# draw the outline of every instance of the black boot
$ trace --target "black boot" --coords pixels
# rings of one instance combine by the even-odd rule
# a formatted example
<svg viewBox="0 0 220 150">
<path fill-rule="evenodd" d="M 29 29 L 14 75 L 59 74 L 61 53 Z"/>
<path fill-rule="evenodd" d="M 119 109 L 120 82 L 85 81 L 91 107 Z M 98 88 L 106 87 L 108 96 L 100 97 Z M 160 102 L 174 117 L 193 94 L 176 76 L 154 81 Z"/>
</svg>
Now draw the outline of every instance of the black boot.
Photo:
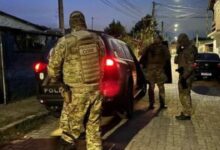
<svg viewBox="0 0 220 150">
<path fill-rule="evenodd" d="M 153 88 L 152 90 L 150 86 L 148 91 L 149 99 L 149 104 L 148 111 L 150 109 L 154 109 L 154 103 L 155 101 Z"/>
<path fill-rule="evenodd" d="M 160 108 L 158 109 L 167 109 L 167 106 L 165 105 L 165 101 L 163 97 L 161 96 L 159 96 L 160 104 Z"/>
<path fill-rule="evenodd" d="M 184 115 L 181 111 L 181 113 L 178 117 L 177 115 L 176 118 L 178 120 L 191 120 L 191 116 Z"/>
<path fill-rule="evenodd" d="M 60 141 L 60 143 L 59 150 L 76 150 L 76 146 L 74 142 L 72 143 L 70 143 L 66 141 L 61 138 Z"/>
</svg>

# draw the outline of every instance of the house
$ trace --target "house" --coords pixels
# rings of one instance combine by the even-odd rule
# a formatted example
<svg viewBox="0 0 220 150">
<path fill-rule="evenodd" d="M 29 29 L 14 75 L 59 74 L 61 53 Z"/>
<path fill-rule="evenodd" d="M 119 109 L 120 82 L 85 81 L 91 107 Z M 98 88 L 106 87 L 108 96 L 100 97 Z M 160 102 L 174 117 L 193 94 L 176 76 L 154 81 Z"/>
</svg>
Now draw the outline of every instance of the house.
<svg viewBox="0 0 220 150">
<path fill-rule="evenodd" d="M 213 52 L 213 39 L 209 38 L 205 38 L 199 37 L 196 39 L 194 39 L 196 47 L 197 47 L 199 53 L 200 51 L 201 53 L 204 52 Z"/>
<path fill-rule="evenodd" d="M 209 0 L 209 4 L 208 9 L 212 11 L 213 13 L 213 19 L 212 30 L 210 34 L 207 36 L 213 39 L 213 52 L 220 54 L 220 0 Z"/>
<path fill-rule="evenodd" d="M 12 100 L 18 100 L 34 94 L 36 90 L 35 76 L 33 70 L 33 64 L 39 61 L 45 61 L 46 56 L 49 50 L 54 44 L 59 36 L 61 36 L 60 31 L 54 31 L 47 27 L 35 24 L 4 12 L 0 10 L 0 98 L 1 96 L 0 103 L 4 103 L 9 102 Z"/>
</svg>

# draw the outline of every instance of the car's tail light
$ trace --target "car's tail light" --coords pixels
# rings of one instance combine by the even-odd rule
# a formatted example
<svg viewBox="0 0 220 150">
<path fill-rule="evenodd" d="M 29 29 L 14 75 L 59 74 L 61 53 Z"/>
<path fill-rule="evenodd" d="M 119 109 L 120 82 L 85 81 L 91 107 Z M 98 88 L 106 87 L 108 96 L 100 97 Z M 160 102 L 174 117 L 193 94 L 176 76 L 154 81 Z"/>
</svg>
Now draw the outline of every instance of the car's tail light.
<svg viewBox="0 0 220 150">
<path fill-rule="evenodd" d="M 119 66 L 117 62 L 116 63 L 116 58 L 112 57 L 105 57 L 103 60 L 102 64 L 102 68 L 103 76 L 101 82 L 101 89 L 100 89 L 103 95 L 107 97 L 112 97 L 116 96 L 119 92 L 120 88 L 120 84 L 119 80 L 120 76 L 119 71 Z"/>
<path fill-rule="evenodd" d="M 218 63 L 217 66 L 220 70 L 220 63 Z"/>
<path fill-rule="evenodd" d="M 115 64 L 113 59 L 108 58 L 108 59 L 105 60 L 105 61 L 106 66 L 110 67 L 108 66 L 114 66 Z"/>
<path fill-rule="evenodd" d="M 198 67 L 198 63 L 194 63 L 193 65 L 192 63 L 192 66 L 194 69 Z"/>
<path fill-rule="evenodd" d="M 35 64 L 34 67 L 34 71 L 37 73 L 41 72 L 46 69 L 47 65 L 47 64 L 40 62 L 39 62 Z"/>
</svg>

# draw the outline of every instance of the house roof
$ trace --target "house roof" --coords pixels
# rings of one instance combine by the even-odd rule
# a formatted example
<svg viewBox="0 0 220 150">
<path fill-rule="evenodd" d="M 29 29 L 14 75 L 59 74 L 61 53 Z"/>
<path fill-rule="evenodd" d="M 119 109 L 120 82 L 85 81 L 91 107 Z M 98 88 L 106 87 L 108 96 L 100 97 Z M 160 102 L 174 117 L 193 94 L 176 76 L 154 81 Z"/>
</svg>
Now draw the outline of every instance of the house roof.
<svg viewBox="0 0 220 150">
<path fill-rule="evenodd" d="M 0 15 L 6 16 L 13 19 L 17 20 L 28 25 L 34 26 L 36 28 L 40 30 L 47 30 L 48 28 L 44 26 L 38 25 L 25 20 L 12 15 L 7 13 L 0 10 Z"/>
</svg>

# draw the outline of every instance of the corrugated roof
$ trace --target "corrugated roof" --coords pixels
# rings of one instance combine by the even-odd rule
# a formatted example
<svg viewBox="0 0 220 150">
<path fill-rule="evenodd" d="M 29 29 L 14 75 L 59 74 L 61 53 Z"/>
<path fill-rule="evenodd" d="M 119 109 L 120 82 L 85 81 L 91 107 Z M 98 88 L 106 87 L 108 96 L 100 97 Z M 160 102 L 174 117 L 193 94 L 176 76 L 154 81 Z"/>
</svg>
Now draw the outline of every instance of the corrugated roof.
<svg viewBox="0 0 220 150">
<path fill-rule="evenodd" d="M 17 17 L 9 14 L 0 10 L 0 15 L 3 15 L 8 17 L 19 21 L 28 25 L 34 26 L 34 27 L 39 29 L 40 30 L 46 30 L 50 28 L 47 28 L 47 27 L 32 23 L 23 19 Z"/>
</svg>

